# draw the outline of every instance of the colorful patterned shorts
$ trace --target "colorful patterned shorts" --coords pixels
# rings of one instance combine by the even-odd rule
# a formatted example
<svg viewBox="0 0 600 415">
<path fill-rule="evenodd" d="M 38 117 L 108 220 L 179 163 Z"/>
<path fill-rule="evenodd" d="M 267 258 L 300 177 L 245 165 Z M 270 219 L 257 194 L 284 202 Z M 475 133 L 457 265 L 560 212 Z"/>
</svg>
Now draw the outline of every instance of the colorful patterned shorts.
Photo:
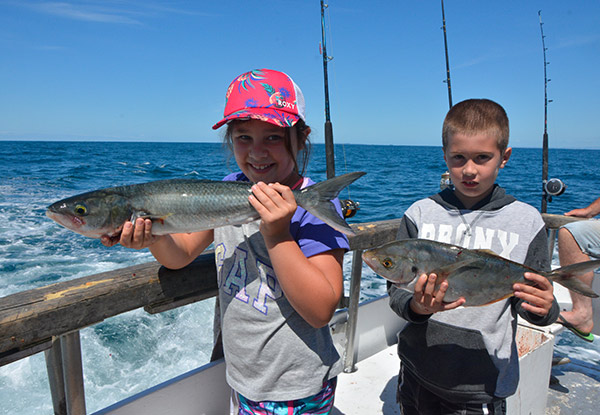
<svg viewBox="0 0 600 415">
<path fill-rule="evenodd" d="M 323 389 L 318 393 L 310 397 L 288 401 L 264 401 L 260 402 L 252 401 L 238 394 L 239 404 L 239 415 L 288 415 L 311 414 L 329 414 L 333 407 L 335 390 L 337 382 L 337 376 L 323 383 Z"/>
</svg>

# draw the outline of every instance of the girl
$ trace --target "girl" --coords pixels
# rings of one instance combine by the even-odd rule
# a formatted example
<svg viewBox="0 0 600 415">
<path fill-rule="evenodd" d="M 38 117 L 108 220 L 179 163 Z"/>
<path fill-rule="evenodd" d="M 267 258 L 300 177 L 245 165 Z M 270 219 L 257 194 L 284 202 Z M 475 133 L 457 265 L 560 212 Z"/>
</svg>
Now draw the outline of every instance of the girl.
<svg viewBox="0 0 600 415">
<path fill-rule="evenodd" d="M 328 325 L 343 292 L 342 262 L 344 253 L 349 247 L 347 238 L 298 206 L 291 189 L 304 188 L 314 182 L 302 176 L 307 162 L 310 128 L 305 124 L 303 95 L 291 78 L 282 72 L 262 68 L 240 75 L 229 86 L 223 120 L 214 125 L 213 130 L 227 124 L 225 139 L 241 171 L 227 176 L 223 180 L 255 182 L 248 200 L 260 215 L 260 220 L 239 226 L 227 226 L 203 232 L 157 236 L 151 234 L 151 220 L 137 219 L 135 227 L 129 222 L 124 226 L 119 242 L 124 246 L 139 249 L 148 247 L 159 262 L 169 268 L 176 269 L 187 266 L 214 241 L 218 280 L 223 344 L 228 382 L 239 407 L 235 413 L 243 414 L 316 413 L 324 414 L 331 412 L 337 376 L 341 371 L 340 358 L 333 344 Z M 298 167 L 298 154 L 304 154 L 301 171 Z M 102 242 L 109 246 L 117 243 L 105 237 Z"/>
</svg>

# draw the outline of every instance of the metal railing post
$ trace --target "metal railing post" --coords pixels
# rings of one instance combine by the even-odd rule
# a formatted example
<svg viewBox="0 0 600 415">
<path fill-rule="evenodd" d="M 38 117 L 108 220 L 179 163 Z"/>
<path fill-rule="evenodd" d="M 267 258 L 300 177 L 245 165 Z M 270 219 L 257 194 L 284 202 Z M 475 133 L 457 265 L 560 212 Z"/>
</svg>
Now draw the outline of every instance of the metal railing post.
<svg viewBox="0 0 600 415">
<path fill-rule="evenodd" d="M 51 348 L 44 351 L 47 371 L 50 389 L 53 405 L 54 415 L 67 415 L 63 368 L 62 364 L 61 345 L 60 338 L 53 336 Z"/>
<path fill-rule="evenodd" d="M 67 411 L 68 415 L 86 415 L 82 362 L 81 355 L 80 335 L 78 330 L 60 337 L 61 344 L 63 369 Z"/>
<path fill-rule="evenodd" d="M 360 297 L 360 288 L 362 273 L 362 250 L 354 250 L 353 254 L 349 294 L 348 315 L 348 319 L 346 331 L 346 348 L 344 358 L 344 373 L 350 373 L 356 371 L 355 363 L 356 359 L 355 352 L 356 330 L 358 314 L 358 309 Z"/>
<path fill-rule="evenodd" d="M 549 257 L 551 261 L 552 261 L 554 250 L 556 240 L 557 230 L 558 229 L 549 229 L 548 232 L 548 241 Z"/>
</svg>

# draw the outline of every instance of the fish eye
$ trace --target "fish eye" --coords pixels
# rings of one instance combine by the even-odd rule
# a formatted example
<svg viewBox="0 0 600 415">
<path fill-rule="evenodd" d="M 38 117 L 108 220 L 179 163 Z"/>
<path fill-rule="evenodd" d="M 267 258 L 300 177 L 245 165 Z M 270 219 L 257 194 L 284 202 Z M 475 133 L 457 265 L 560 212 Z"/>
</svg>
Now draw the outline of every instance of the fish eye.
<svg viewBox="0 0 600 415">
<path fill-rule="evenodd" d="M 87 208 L 85 205 L 81 204 L 77 204 L 74 210 L 77 215 L 83 216 L 87 215 Z"/>
<path fill-rule="evenodd" d="M 411 269 L 411 272 L 415 274 L 418 272 L 418 267 L 414 265 L 413 265 Z"/>
<path fill-rule="evenodd" d="M 393 262 L 392 259 L 388 258 L 384 258 L 386 259 L 383 259 L 382 264 L 385 268 L 391 268 L 393 266 Z"/>
</svg>

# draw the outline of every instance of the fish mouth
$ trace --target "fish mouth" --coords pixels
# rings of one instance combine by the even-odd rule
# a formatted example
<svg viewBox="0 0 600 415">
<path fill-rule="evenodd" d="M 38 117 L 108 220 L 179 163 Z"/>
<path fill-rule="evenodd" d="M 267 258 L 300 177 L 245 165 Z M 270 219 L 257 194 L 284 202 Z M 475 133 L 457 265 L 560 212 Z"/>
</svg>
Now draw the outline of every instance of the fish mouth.
<svg viewBox="0 0 600 415">
<path fill-rule="evenodd" d="M 364 253 L 363 251 L 362 258 L 363 260 L 369 267 L 373 268 L 374 261 L 374 257 L 370 252 L 366 251 Z"/>
<path fill-rule="evenodd" d="M 80 228 L 85 225 L 85 221 L 79 217 L 62 212 L 58 212 L 51 206 L 46 210 L 46 214 L 49 218 L 63 226 L 72 229 L 76 229 Z"/>
</svg>

